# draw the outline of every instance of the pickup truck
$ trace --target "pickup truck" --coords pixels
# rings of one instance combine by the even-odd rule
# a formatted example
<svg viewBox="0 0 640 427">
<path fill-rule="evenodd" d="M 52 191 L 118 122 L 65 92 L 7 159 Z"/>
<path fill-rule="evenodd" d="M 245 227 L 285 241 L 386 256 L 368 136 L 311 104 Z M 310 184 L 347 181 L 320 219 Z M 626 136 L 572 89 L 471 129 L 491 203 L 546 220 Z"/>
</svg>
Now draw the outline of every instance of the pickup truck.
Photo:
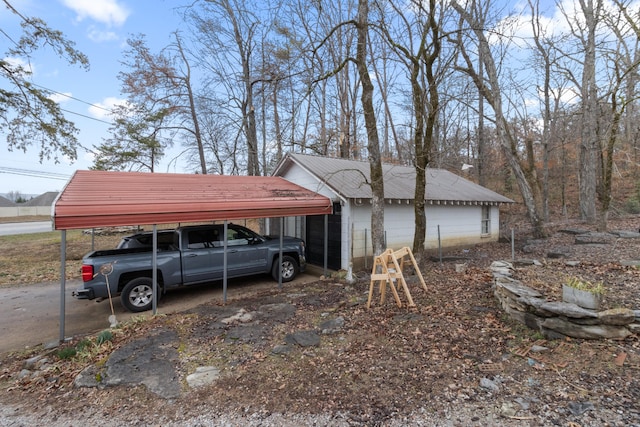
<svg viewBox="0 0 640 427">
<path fill-rule="evenodd" d="M 134 313 L 151 309 L 153 300 L 152 265 L 152 246 L 136 247 L 93 251 L 84 256 L 81 271 L 84 286 L 72 294 L 79 299 L 97 299 L 120 295 L 123 306 Z M 173 239 L 159 239 L 157 255 L 157 275 L 159 296 L 169 288 L 223 280 L 224 227 L 221 223 L 211 225 L 187 226 L 173 230 Z M 231 278 L 268 273 L 277 281 L 281 272 L 283 283 L 293 280 L 306 266 L 304 240 L 292 237 L 283 237 L 282 264 L 279 270 L 280 238 L 262 236 L 245 227 L 234 224 L 227 224 L 227 277 Z"/>
</svg>

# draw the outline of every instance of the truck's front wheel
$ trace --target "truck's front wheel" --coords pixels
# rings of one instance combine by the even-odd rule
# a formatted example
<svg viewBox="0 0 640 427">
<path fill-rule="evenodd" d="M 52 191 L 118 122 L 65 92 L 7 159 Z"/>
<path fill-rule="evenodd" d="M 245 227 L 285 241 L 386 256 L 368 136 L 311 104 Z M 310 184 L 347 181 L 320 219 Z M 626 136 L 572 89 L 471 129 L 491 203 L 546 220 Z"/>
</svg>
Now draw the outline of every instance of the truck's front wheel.
<svg viewBox="0 0 640 427">
<path fill-rule="evenodd" d="M 121 302 L 125 308 L 132 312 L 143 312 L 151 309 L 153 304 L 153 283 L 151 278 L 143 277 L 139 277 L 128 282 L 123 289 L 121 293 Z M 158 298 L 161 294 L 158 284 Z"/>
<path fill-rule="evenodd" d="M 299 268 L 298 264 L 292 256 L 283 255 L 282 260 L 281 270 L 282 274 L 282 282 L 288 282 L 292 280 L 296 277 L 299 272 Z M 279 274 L 278 267 L 279 256 L 276 256 L 273 266 L 272 271 L 272 275 L 276 282 L 279 278 Z"/>
</svg>

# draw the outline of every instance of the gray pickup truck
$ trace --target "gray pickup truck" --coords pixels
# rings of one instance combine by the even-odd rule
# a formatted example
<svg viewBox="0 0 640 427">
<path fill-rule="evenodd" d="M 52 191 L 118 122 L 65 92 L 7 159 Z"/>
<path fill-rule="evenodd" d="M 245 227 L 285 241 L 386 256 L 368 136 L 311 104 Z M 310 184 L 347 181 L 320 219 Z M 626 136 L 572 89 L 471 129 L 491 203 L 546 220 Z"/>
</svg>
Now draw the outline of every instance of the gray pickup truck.
<svg viewBox="0 0 640 427">
<path fill-rule="evenodd" d="M 120 294 L 123 306 L 134 313 L 151 309 L 153 292 L 152 273 L 152 247 L 143 245 L 138 247 L 93 251 L 84 256 L 82 270 L 83 287 L 72 293 L 78 299 L 106 298 Z M 173 231 L 173 239 L 163 238 L 158 245 L 157 260 L 157 271 L 158 289 L 161 293 L 173 287 L 223 280 L 224 228 L 222 224 L 179 227 Z M 227 228 L 227 274 L 229 278 L 269 273 L 278 281 L 280 272 L 284 283 L 290 281 L 306 268 L 305 245 L 301 238 L 283 237 L 282 266 L 279 270 L 280 238 L 262 236 L 241 225 L 229 224 Z"/>
</svg>

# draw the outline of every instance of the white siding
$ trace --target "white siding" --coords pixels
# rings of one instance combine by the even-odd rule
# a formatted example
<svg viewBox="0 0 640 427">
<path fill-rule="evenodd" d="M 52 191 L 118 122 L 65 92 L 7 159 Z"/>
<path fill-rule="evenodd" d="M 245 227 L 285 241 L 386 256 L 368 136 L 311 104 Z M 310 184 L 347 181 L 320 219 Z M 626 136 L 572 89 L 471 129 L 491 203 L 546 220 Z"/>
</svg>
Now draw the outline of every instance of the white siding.
<svg viewBox="0 0 640 427">
<path fill-rule="evenodd" d="M 436 205 L 426 205 L 427 231 L 425 241 L 425 249 L 438 249 L 439 241 L 443 248 L 468 245 L 498 240 L 499 235 L 499 210 L 497 206 L 492 206 L 490 212 L 490 234 L 482 236 L 482 206 Z M 370 268 L 372 264 L 371 219 L 371 200 L 342 200 L 341 253 L 341 266 L 346 270 L 353 259 L 355 268 L 362 268 L 366 264 Z M 385 204 L 385 235 L 388 248 L 398 249 L 407 246 L 412 248 L 415 222 L 413 203 L 393 201 Z M 283 177 L 296 184 L 325 196 L 337 203 L 341 197 L 315 177 L 296 165 L 292 165 Z M 286 234 L 304 237 L 304 221 L 299 218 L 286 218 L 285 230 Z M 441 235 L 438 239 L 438 227 Z"/>
<path fill-rule="evenodd" d="M 322 182 L 314 176 L 308 173 L 297 165 L 293 165 L 282 177 L 293 183 L 329 198 L 334 201 L 338 201 L 339 197 L 334 191 L 329 188 Z"/>
<path fill-rule="evenodd" d="M 426 209 L 427 227 L 425 242 L 425 249 L 437 249 L 441 243 L 442 248 L 469 245 L 497 240 L 499 236 L 499 210 L 497 206 L 491 207 L 491 234 L 482 236 L 481 229 L 481 206 L 441 206 L 427 205 Z M 404 203 L 385 204 L 385 232 L 387 247 L 398 249 L 405 246 L 412 248 L 415 224 L 414 205 Z M 372 257 L 371 228 L 371 213 L 369 201 L 365 204 L 353 207 L 353 258 Z M 349 260 L 343 260 L 343 265 L 348 265 Z"/>
</svg>

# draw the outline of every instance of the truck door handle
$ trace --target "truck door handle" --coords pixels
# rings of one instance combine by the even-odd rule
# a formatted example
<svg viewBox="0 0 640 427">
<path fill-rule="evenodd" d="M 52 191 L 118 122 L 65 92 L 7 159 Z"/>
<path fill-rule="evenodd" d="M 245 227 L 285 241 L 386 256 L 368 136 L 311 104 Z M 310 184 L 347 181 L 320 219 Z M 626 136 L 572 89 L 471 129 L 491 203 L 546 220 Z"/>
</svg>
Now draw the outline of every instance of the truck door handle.
<svg viewBox="0 0 640 427">
<path fill-rule="evenodd" d="M 195 253 L 191 253 L 185 256 L 190 257 L 195 257 L 199 255 Z"/>
<path fill-rule="evenodd" d="M 236 253 L 239 251 L 237 250 L 231 250 L 227 252 L 231 253 Z"/>
</svg>

